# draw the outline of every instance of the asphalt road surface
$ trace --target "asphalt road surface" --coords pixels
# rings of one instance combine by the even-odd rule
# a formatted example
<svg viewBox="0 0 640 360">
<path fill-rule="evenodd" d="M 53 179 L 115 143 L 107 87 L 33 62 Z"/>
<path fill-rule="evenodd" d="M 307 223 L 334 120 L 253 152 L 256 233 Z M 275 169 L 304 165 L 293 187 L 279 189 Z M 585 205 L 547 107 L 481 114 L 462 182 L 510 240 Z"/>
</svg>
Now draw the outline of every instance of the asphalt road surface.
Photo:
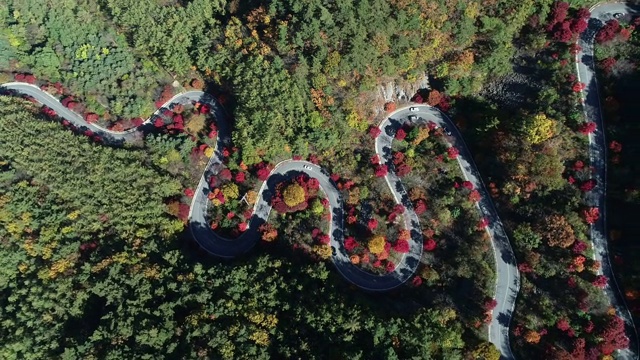
<svg viewBox="0 0 640 360">
<path fill-rule="evenodd" d="M 594 38 L 598 30 L 608 21 L 615 19 L 615 14 L 621 14 L 619 21 L 628 20 L 632 14 L 639 14 L 640 8 L 636 6 L 618 2 L 598 4 L 590 9 L 591 15 L 588 28 L 577 41 L 581 49 L 576 55 L 576 68 L 578 80 L 586 85 L 581 94 L 586 121 L 594 122 L 597 126 L 596 131 L 589 135 L 589 153 L 591 166 L 596 170 L 594 176 L 597 183 L 596 187 L 592 190 L 588 200 L 590 206 L 599 208 L 601 215 L 597 222 L 592 225 L 590 230 L 594 253 L 594 259 L 602 264 L 599 274 L 605 275 L 608 279 L 608 284 L 604 290 L 610 302 L 615 308 L 618 315 L 625 320 L 627 333 L 630 341 L 630 348 L 616 352 L 616 357 L 622 359 L 637 359 L 640 352 L 637 330 L 634 324 L 633 319 L 618 285 L 612 269 L 608 250 L 606 217 L 607 143 L 605 138 L 604 121 L 602 116 L 599 91 L 595 73 L 594 56 Z"/>
</svg>

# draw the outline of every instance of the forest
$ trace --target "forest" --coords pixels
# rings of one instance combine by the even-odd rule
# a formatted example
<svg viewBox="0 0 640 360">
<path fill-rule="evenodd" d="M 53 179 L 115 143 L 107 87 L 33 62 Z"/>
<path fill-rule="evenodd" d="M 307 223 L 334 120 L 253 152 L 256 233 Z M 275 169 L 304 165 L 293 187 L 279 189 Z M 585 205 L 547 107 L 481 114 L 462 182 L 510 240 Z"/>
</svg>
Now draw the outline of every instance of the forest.
<svg viewBox="0 0 640 360">
<path fill-rule="evenodd" d="M 344 196 L 350 262 L 376 274 L 391 271 L 406 248 L 401 216 L 382 177 L 389 170 L 401 175 L 420 220 L 425 241 L 422 265 L 411 282 L 393 292 L 371 295 L 346 283 L 328 261 L 326 203 L 311 179 L 300 177 L 280 185 L 270 220 L 259 229 L 261 240 L 252 252 L 233 260 L 219 260 L 199 250 L 187 228 L 188 206 L 216 139 L 218 123 L 200 104 L 163 110 L 150 131 L 135 143 L 116 148 L 65 123 L 45 109 L 17 97 L 0 96 L 0 269 L 0 358 L 209 358 L 498 359 L 500 353 L 486 338 L 496 272 L 472 186 L 460 181 L 460 171 L 443 142 L 442 132 L 426 126 L 404 127 L 393 143 L 393 170 L 380 166 L 374 157 L 375 128 L 387 113 L 412 101 L 432 105 L 449 114 L 463 134 L 501 216 L 515 252 L 522 283 L 510 329 L 511 346 L 516 358 L 605 359 L 628 345 L 621 320 L 609 306 L 602 289 L 608 283 L 596 273 L 602 265 L 593 260 L 589 228 L 603 214 L 586 202 L 594 187 L 587 138 L 594 125 L 585 122 L 578 95 L 583 86 L 575 77 L 575 40 L 585 31 L 592 1 L 332 0 L 249 0 L 98 0 L 10 0 L 0 5 L 0 82 L 27 81 L 44 88 L 86 119 L 114 130 L 133 128 L 177 92 L 201 88 L 215 96 L 232 120 L 232 144 L 223 150 L 229 160 L 218 176 L 207 179 L 213 190 L 208 215 L 213 231 L 231 239 L 246 231 L 256 193 L 274 164 L 287 158 L 306 159 L 325 168 Z M 632 216 L 638 208 L 636 125 L 632 122 L 638 90 L 638 19 L 609 23 L 597 36 L 596 53 L 609 150 L 608 221 L 614 267 L 634 316 L 639 315 L 640 295 L 635 261 L 637 230 Z"/>
</svg>

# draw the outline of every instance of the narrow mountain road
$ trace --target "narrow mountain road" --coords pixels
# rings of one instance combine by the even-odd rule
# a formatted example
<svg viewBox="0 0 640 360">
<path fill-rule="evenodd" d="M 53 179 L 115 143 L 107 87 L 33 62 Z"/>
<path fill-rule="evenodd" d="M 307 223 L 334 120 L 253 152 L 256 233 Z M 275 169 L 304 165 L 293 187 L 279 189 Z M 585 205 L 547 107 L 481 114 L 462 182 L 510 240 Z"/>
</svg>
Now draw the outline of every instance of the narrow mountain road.
<svg viewBox="0 0 640 360">
<path fill-rule="evenodd" d="M 509 335 L 509 328 L 520 284 L 520 278 L 514 253 L 497 211 L 463 138 L 451 120 L 443 113 L 437 109 L 426 105 L 413 105 L 399 109 L 389 115 L 380 126 L 382 132 L 376 142 L 376 152 L 385 162 L 390 163 L 391 146 L 396 130 L 406 123 L 424 123 L 433 122 L 439 126 L 449 130 L 452 135 L 446 137 L 451 146 L 455 146 L 460 151 L 457 160 L 464 178 L 472 183 L 482 196 L 482 200 L 477 205 L 478 209 L 489 222 L 486 230 L 490 237 L 496 265 L 496 284 L 495 297 L 497 305 L 493 312 L 492 320 L 489 326 L 489 339 L 500 351 L 503 359 L 514 359 L 510 346 Z M 394 174 L 386 179 L 402 190 L 403 201 L 406 201 L 407 194 L 398 178 Z M 408 120 L 411 115 L 416 116 L 415 121 Z"/>
<path fill-rule="evenodd" d="M 578 80 L 586 85 L 581 94 L 586 121 L 594 122 L 597 126 L 596 131 L 589 135 L 589 154 L 591 166 L 595 168 L 595 178 L 597 185 L 592 191 L 588 200 L 590 206 L 599 208 L 601 216 L 590 228 L 592 242 L 594 250 L 594 258 L 602 264 L 599 274 L 605 275 L 609 281 L 604 290 L 616 312 L 625 322 L 630 344 L 629 348 L 617 353 L 617 358 L 628 359 L 638 359 L 640 352 L 638 334 L 631 314 L 627 306 L 612 269 L 608 247 L 606 216 L 607 164 L 607 147 L 598 86 L 595 70 L 594 42 L 595 36 L 600 28 L 609 20 L 614 20 L 616 14 L 623 18 L 633 14 L 640 14 L 640 7 L 629 5 L 625 3 L 603 3 L 590 8 L 591 14 L 588 28 L 577 41 L 581 49 L 576 55 L 576 68 Z"/>
<path fill-rule="evenodd" d="M 207 218 L 207 209 L 210 202 L 207 196 L 211 190 L 207 179 L 222 170 L 223 156 L 220 150 L 230 144 L 230 128 L 224 112 L 213 97 L 201 91 L 190 91 L 176 95 L 168 101 L 138 128 L 120 132 L 112 131 L 85 121 L 82 116 L 63 106 L 56 98 L 34 85 L 18 82 L 2 84 L 0 89 L 16 94 L 26 95 L 55 111 L 58 115 L 80 129 L 87 129 L 102 137 L 106 143 L 116 145 L 138 138 L 141 131 L 150 126 L 153 118 L 161 115 L 161 109 L 169 109 L 178 104 L 185 104 L 198 101 L 210 105 L 212 114 L 217 118 L 218 134 L 216 150 L 210 159 L 196 189 L 190 208 L 189 217 L 189 227 L 195 239 L 204 250 L 213 255 L 225 258 L 232 258 L 247 252 L 256 244 L 260 237 L 258 231 L 259 226 L 267 220 L 271 209 L 270 200 L 276 184 L 293 173 L 304 173 L 319 180 L 320 186 L 329 201 L 331 220 L 330 230 L 331 240 L 330 245 L 333 250 L 332 260 L 340 274 L 355 285 L 369 291 L 386 291 L 400 286 L 413 276 L 418 266 L 422 252 L 422 237 L 417 217 L 409 205 L 404 212 L 405 226 L 411 231 L 410 251 L 399 260 L 394 271 L 380 275 L 367 272 L 352 264 L 343 243 L 343 208 L 341 195 L 326 171 L 314 164 L 304 161 L 287 160 L 277 164 L 266 181 L 262 184 L 247 231 L 236 239 L 226 239 L 216 234 L 210 227 Z M 402 198 L 397 190 L 390 186 L 390 190 L 396 199 Z M 391 171 L 387 176 L 387 182 L 391 184 L 390 179 L 398 180 Z"/>
</svg>

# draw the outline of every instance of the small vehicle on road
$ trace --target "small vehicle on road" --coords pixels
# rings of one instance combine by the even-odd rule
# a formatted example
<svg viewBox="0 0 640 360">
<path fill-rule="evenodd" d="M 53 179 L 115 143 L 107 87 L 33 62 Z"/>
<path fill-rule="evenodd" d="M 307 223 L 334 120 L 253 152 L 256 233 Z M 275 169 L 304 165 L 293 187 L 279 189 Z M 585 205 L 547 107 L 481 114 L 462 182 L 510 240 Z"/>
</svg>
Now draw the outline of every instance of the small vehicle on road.
<svg viewBox="0 0 640 360">
<path fill-rule="evenodd" d="M 623 17 L 624 14 L 622 13 L 614 13 L 613 16 L 614 18 L 618 19 L 622 17 Z"/>
<path fill-rule="evenodd" d="M 412 112 L 417 112 L 418 110 L 418 108 L 416 107 L 410 107 L 409 111 L 410 110 Z"/>
<path fill-rule="evenodd" d="M 307 165 L 303 165 L 303 168 L 307 170 L 312 170 L 311 166 Z"/>
<path fill-rule="evenodd" d="M 415 115 L 409 115 L 408 118 L 409 121 L 413 121 L 417 120 L 417 116 Z"/>
<path fill-rule="evenodd" d="M 443 126 L 443 128 L 442 128 L 444 132 L 447 136 L 451 136 L 452 134 L 452 133 L 448 128 Z"/>
</svg>

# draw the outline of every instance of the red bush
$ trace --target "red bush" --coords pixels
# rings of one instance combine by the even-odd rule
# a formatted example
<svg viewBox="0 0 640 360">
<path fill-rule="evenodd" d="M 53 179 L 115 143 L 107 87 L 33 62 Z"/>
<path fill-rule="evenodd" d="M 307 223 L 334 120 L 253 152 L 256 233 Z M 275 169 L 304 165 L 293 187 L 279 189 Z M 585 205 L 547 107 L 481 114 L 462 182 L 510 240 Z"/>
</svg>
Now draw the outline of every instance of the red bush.
<svg viewBox="0 0 640 360">
<path fill-rule="evenodd" d="M 424 242 L 423 246 L 423 250 L 427 251 L 431 251 L 435 250 L 437 244 L 436 243 L 434 239 L 428 239 Z"/>
<path fill-rule="evenodd" d="M 190 188 L 186 188 L 184 191 L 184 193 L 187 197 L 192 198 L 194 195 L 194 190 Z"/>
<path fill-rule="evenodd" d="M 562 331 L 566 331 L 570 329 L 571 327 L 567 319 L 563 318 L 557 321 L 556 327 Z"/>
<path fill-rule="evenodd" d="M 401 129 L 398 130 L 395 135 L 395 139 L 400 140 L 398 141 L 402 141 L 406 138 L 406 134 L 407 135 L 405 130 L 401 128 Z"/>
<path fill-rule="evenodd" d="M 586 122 L 588 123 L 584 123 L 579 127 L 578 131 L 582 134 L 587 135 L 594 132 L 597 128 L 597 126 L 595 122 Z"/>
<path fill-rule="evenodd" d="M 572 90 L 575 92 L 580 92 L 586 88 L 586 84 L 585 84 L 581 82 L 577 82 L 572 86 Z"/>
<path fill-rule="evenodd" d="M 351 236 L 346 238 L 345 237 L 344 246 L 347 251 L 353 251 L 358 245 L 354 237 Z"/>
<path fill-rule="evenodd" d="M 238 172 L 235 177 L 235 182 L 240 183 L 244 183 L 245 179 L 246 181 L 246 176 L 244 172 Z"/>
<path fill-rule="evenodd" d="M 367 225 L 370 231 L 371 231 L 375 230 L 378 226 L 378 222 L 375 218 L 372 218 L 368 221 Z"/>
<path fill-rule="evenodd" d="M 583 192 L 588 192 L 594 189 L 596 185 L 596 180 L 594 179 L 590 179 L 586 181 L 580 186 L 580 190 Z"/>
<path fill-rule="evenodd" d="M 223 169 L 219 172 L 219 177 L 224 180 L 230 180 L 232 179 L 232 175 L 231 171 L 227 168 Z"/>
<path fill-rule="evenodd" d="M 452 146 L 447 149 L 448 158 L 452 160 L 457 159 L 457 158 L 459 154 L 459 150 L 453 146 Z"/>
<path fill-rule="evenodd" d="M 601 43 L 607 42 L 613 40 L 620 29 L 620 25 L 618 21 L 613 19 L 607 22 L 598 32 L 595 38 L 596 42 Z"/>
<path fill-rule="evenodd" d="M 377 127 L 373 126 L 369 128 L 369 134 L 372 138 L 376 138 L 377 137 L 381 134 L 381 130 Z"/>
<path fill-rule="evenodd" d="M 613 151 L 615 153 L 620 153 L 622 150 L 622 144 L 614 140 L 612 141 L 611 141 L 609 145 L 609 149 Z"/>
<path fill-rule="evenodd" d="M 412 168 L 408 165 L 404 163 L 400 165 L 399 165 L 396 170 L 396 175 L 400 177 L 401 177 L 405 176 L 411 172 Z"/>
<path fill-rule="evenodd" d="M 594 224 L 599 218 L 600 213 L 599 212 L 599 208 L 595 207 L 591 207 L 591 208 L 583 210 L 582 214 L 585 220 L 588 224 Z"/>
<path fill-rule="evenodd" d="M 497 300 L 495 299 L 490 299 L 486 300 L 483 306 L 484 310 L 486 311 L 490 311 L 494 309 L 497 305 Z"/>
<path fill-rule="evenodd" d="M 386 266 L 387 273 L 388 272 L 392 272 L 394 271 L 396 267 L 394 263 L 391 261 L 387 261 Z"/>
<path fill-rule="evenodd" d="M 398 239 L 394 245 L 393 248 L 396 252 L 401 253 L 408 253 L 410 249 L 410 246 L 408 241 L 403 239 Z"/>
<path fill-rule="evenodd" d="M 424 200 L 420 199 L 416 201 L 415 208 L 414 210 L 417 215 L 420 215 L 427 211 L 427 206 Z"/>
<path fill-rule="evenodd" d="M 387 165 L 377 165 L 375 169 L 375 176 L 378 177 L 383 177 L 387 175 L 388 173 L 388 169 Z"/>
<path fill-rule="evenodd" d="M 608 283 L 608 279 L 603 275 L 598 275 L 594 281 L 591 283 L 595 286 L 600 288 L 604 288 L 607 284 Z"/>
<path fill-rule="evenodd" d="M 395 111 L 397 107 L 395 102 L 388 102 L 384 104 L 384 110 L 388 112 L 390 112 Z"/>
</svg>

